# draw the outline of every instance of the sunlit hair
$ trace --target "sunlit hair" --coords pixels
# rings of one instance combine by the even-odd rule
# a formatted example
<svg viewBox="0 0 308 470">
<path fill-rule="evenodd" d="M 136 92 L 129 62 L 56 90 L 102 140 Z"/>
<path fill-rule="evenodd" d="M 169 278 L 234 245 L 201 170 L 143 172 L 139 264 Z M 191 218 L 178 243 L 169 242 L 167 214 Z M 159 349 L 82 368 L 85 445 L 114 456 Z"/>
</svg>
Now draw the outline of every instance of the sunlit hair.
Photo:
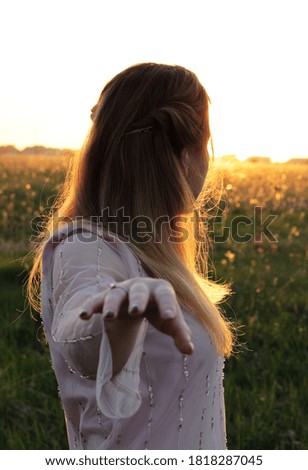
<svg viewBox="0 0 308 470">
<path fill-rule="evenodd" d="M 217 284 L 209 279 L 207 264 L 207 248 L 205 244 L 205 225 L 198 224 L 198 241 L 195 236 L 196 214 L 200 215 L 203 205 L 203 197 L 207 190 L 206 184 L 196 201 L 188 182 L 180 159 L 183 149 L 187 149 L 190 156 L 203 155 L 206 167 L 209 162 L 208 144 L 211 140 L 208 111 L 209 99 L 205 90 L 195 75 L 184 67 L 149 63 L 133 65 L 115 76 L 104 88 L 92 113 L 93 122 L 82 148 L 72 160 L 63 185 L 35 252 L 34 264 L 30 274 L 27 287 L 30 304 L 39 312 L 40 306 L 41 259 L 44 242 L 60 224 L 78 217 L 89 218 L 100 217 L 104 226 L 107 222 L 103 215 L 108 207 L 108 216 L 118 216 L 118 209 L 123 208 L 125 216 L 129 216 L 130 221 L 137 216 L 145 216 L 155 223 L 155 236 L 143 243 L 137 242 L 131 235 L 131 223 L 122 223 L 120 217 L 112 229 L 131 249 L 139 258 L 149 275 L 169 281 L 173 286 L 180 304 L 198 318 L 209 330 L 219 353 L 230 356 L 233 342 L 232 325 L 223 317 L 219 304 L 230 292 L 227 285 Z M 176 220 L 180 220 L 186 236 L 178 240 L 175 236 Z M 151 127 L 151 132 L 134 132 L 130 131 Z M 194 168 L 189 168 L 191 178 L 200 176 L 191 174 Z M 167 217 L 170 223 L 163 223 Z"/>
</svg>

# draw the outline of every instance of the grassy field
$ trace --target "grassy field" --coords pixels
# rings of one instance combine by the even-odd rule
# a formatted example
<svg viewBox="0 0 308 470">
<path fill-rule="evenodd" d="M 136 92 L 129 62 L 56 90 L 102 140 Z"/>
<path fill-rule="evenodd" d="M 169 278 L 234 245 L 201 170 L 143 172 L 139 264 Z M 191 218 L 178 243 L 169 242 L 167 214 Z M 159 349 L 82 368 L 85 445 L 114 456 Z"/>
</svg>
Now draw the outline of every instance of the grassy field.
<svg viewBox="0 0 308 470">
<path fill-rule="evenodd" d="M 232 280 L 234 294 L 224 306 L 227 316 L 243 327 L 239 340 L 244 346 L 226 362 L 225 377 L 225 392 L 229 449 L 308 449 L 308 382 L 306 368 L 308 361 L 307 336 L 307 273 L 306 269 L 308 232 L 307 225 L 307 197 L 308 177 L 305 165 L 269 164 L 234 164 L 223 167 L 222 172 L 226 193 L 220 204 L 222 219 L 213 225 L 216 238 L 222 231 L 222 227 L 233 227 L 231 236 L 214 244 L 211 254 L 217 279 Z M 24 306 L 22 284 L 25 274 L 21 259 L 29 249 L 29 239 L 34 233 L 30 221 L 51 204 L 64 174 L 65 160 L 59 157 L 1 157 L 0 218 L 0 271 L 2 331 L 0 346 L 0 413 L 2 417 L 0 431 L 0 449 L 66 449 L 67 444 L 63 417 L 57 394 L 57 386 L 51 369 L 47 347 L 41 341 L 40 322 L 32 320 Z M 264 236 L 260 238 L 261 224 L 255 207 L 262 207 L 262 220 L 271 215 L 276 216 L 268 228 L 277 241 L 270 241 Z M 244 232 L 251 233 L 251 239 L 243 243 Z"/>
</svg>

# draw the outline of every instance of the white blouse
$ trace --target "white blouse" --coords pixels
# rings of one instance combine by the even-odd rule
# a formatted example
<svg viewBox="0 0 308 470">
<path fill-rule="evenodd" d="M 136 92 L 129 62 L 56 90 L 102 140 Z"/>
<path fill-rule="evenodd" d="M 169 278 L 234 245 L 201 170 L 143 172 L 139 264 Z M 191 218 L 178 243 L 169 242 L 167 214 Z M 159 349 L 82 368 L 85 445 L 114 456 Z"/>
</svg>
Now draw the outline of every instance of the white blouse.
<svg viewBox="0 0 308 470">
<path fill-rule="evenodd" d="M 183 309 L 183 314 L 192 334 L 195 350 L 191 356 L 183 355 L 177 350 L 171 337 L 158 331 L 145 318 L 136 323 L 134 346 L 131 354 L 122 370 L 112 377 L 112 353 L 101 315 L 96 314 L 88 321 L 82 320 L 79 316 L 89 298 L 109 287 L 110 283 L 140 276 L 148 276 L 133 252 L 117 236 L 83 223 L 82 227 L 77 224 L 71 224 L 59 230 L 50 237 L 44 246 L 42 272 L 42 317 L 49 345 L 52 364 L 59 386 L 59 393 L 65 416 L 70 449 L 226 449 L 226 440 L 223 377 L 224 358 L 217 354 L 210 335 L 196 318 Z"/>
</svg>

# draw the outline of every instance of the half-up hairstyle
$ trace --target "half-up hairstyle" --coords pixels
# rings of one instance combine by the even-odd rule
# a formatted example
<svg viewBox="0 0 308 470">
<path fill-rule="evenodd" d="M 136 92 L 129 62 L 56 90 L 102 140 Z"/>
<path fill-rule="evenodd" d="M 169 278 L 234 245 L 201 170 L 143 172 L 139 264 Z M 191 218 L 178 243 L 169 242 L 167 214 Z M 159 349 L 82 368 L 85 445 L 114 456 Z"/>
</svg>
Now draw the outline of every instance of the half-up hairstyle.
<svg viewBox="0 0 308 470">
<path fill-rule="evenodd" d="M 131 249 L 139 258 L 149 275 L 169 281 L 174 287 L 179 303 L 201 321 L 208 329 L 220 354 L 230 356 L 233 342 L 232 325 L 223 317 L 219 304 L 229 292 L 229 288 L 225 285 L 215 283 L 208 278 L 207 265 L 207 254 L 199 235 L 206 228 L 198 226 L 198 241 L 195 236 L 196 211 L 202 210 L 204 190 L 196 200 L 181 162 L 181 155 L 184 149 L 188 149 L 189 155 L 202 155 L 206 169 L 209 163 L 208 144 L 211 139 L 208 114 L 209 98 L 204 88 L 192 72 L 182 67 L 151 63 L 135 65 L 121 72 L 106 84 L 92 112 L 93 122 L 82 148 L 72 161 L 52 215 L 46 227 L 45 235 L 37 249 L 35 262 L 28 281 L 28 299 L 37 310 L 41 270 L 41 256 L 44 240 L 52 231 L 52 227 L 59 226 L 54 220 L 69 221 L 79 217 L 87 219 L 97 217 L 106 228 L 111 216 L 117 219 L 117 223 L 112 225 L 112 229 Z M 140 217 L 151 224 L 152 237 L 137 239 L 133 220 Z M 190 168 L 190 180 L 201 177 Z M 179 231 L 180 219 L 182 237 L 175 236 L 175 230 Z M 119 216 L 120 208 L 125 217 Z"/>
</svg>

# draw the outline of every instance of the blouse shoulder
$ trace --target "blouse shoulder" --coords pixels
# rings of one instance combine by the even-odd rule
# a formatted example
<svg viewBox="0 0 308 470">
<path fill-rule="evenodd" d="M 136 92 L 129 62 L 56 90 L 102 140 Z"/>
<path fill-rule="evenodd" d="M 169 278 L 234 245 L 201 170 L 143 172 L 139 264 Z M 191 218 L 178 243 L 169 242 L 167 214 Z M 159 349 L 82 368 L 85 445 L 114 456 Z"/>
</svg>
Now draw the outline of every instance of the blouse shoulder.
<svg viewBox="0 0 308 470">
<path fill-rule="evenodd" d="M 140 276 L 140 261 L 128 246 L 126 242 L 120 239 L 116 234 L 100 228 L 94 224 L 86 223 L 78 224 L 72 223 L 54 232 L 45 243 L 42 256 L 42 261 L 43 273 L 47 274 L 56 259 L 62 262 L 68 262 L 77 267 L 102 263 L 106 266 L 114 267 L 115 271 L 121 274 L 125 278 L 130 278 Z"/>
<path fill-rule="evenodd" d="M 117 246 L 113 243 L 104 239 L 96 234 L 78 233 L 71 233 L 56 246 L 53 253 L 53 279 L 56 281 L 64 269 L 68 272 L 91 267 L 95 268 L 99 271 L 108 268 L 113 272 L 117 273 L 119 277 L 124 279 L 128 277 L 126 265 Z"/>
</svg>

